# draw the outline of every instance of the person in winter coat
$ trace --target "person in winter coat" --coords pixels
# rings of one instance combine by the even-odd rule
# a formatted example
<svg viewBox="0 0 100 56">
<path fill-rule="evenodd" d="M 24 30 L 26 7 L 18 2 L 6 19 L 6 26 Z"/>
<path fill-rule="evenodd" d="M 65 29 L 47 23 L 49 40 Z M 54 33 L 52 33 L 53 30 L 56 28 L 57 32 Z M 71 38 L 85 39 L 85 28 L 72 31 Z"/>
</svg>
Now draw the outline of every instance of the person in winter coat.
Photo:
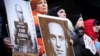
<svg viewBox="0 0 100 56">
<path fill-rule="evenodd" d="M 94 55 L 89 49 L 87 49 L 85 44 L 84 38 L 83 38 L 85 33 L 84 31 L 86 28 L 92 28 L 89 26 L 89 24 L 93 23 L 93 22 L 91 22 L 86 24 L 86 21 L 85 22 L 83 22 L 83 19 L 81 18 L 82 16 L 79 15 L 74 15 L 74 16 L 70 17 L 70 19 L 72 21 L 73 25 L 75 25 L 75 31 L 79 38 L 79 40 L 78 40 L 77 44 L 74 46 L 74 49 L 76 49 L 77 50 L 76 52 L 77 52 L 76 54 L 76 56 L 80 55 L 79 56 L 98 56 L 98 54 L 97 53 Z M 88 32 L 93 30 L 90 29 L 87 30 Z M 81 55 L 78 54 L 80 51 Z M 76 18 L 80 18 L 76 20 Z M 80 49 L 77 48 L 80 47 Z M 78 21 L 80 21 L 80 23 Z M 77 25 L 79 25 L 78 27 Z M 87 27 L 86 25 L 88 25 Z M 79 52 L 77 52 L 79 50 Z M 75 24 L 76 23 L 76 25 Z M 77 50 L 78 49 L 78 50 Z"/>
<path fill-rule="evenodd" d="M 39 45 L 39 56 L 42 56 L 45 52 L 45 51 L 42 38 L 40 32 L 39 23 L 38 16 L 36 15 L 41 14 L 47 14 L 48 10 L 48 8 L 47 1 L 45 0 L 32 0 L 31 3 L 32 10 L 33 16 L 34 19 L 33 19 L 35 23 L 37 36 L 37 40 Z"/>
<path fill-rule="evenodd" d="M 75 56 L 82 56 L 81 52 L 78 50 L 80 50 L 80 46 L 76 45 L 79 41 L 78 39 L 79 39 L 78 35 L 76 34 L 74 30 L 75 30 L 70 20 L 69 21 L 70 17 L 69 19 L 65 17 L 67 17 L 66 11 L 65 13 L 64 7 L 63 9 L 61 6 L 57 6 L 52 8 L 49 10 L 48 16 L 49 15 L 59 17 L 60 17 L 68 19 L 68 27 L 70 33 L 71 41 L 70 39 L 71 44 L 75 45 L 74 46 L 74 50 Z M 74 27 L 75 25 L 78 20 L 80 16 L 79 14 L 77 17 L 78 18 L 73 18 L 73 22 L 75 19 Z M 77 25 L 77 27 L 81 27 L 81 23 L 80 25 Z M 75 15 L 75 17 L 76 17 L 76 16 Z M 82 20 L 83 20 L 83 19 L 82 18 Z M 83 25 L 83 22 L 82 23 Z M 71 26 L 72 26 L 72 27 L 71 28 Z"/>
<path fill-rule="evenodd" d="M 93 40 L 95 42 L 97 39 L 100 28 L 99 21 L 98 21 L 95 19 L 89 19 L 85 21 L 84 24 L 84 30 L 85 34 L 89 35 Z"/>
<path fill-rule="evenodd" d="M 98 42 L 98 40 L 100 28 L 100 21 L 93 18 L 91 18 L 87 20 L 84 22 L 84 31 L 86 35 L 90 37 L 90 40 L 91 38 L 95 46 Z M 93 46 L 93 45 L 90 47 L 94 49 Z M 99 51 L 98 49 L 97 52 Z M 95 53 L 94 55 L 96 55 Z M 99 46 L 100 46 L 100 45 L 99 44 Z M 97 47 L 97 46 L 96 45 L 96 47 Z M 95 52 L 96 52 L 96 51 L 95 50 Z"/>
<path fill-rule="evenodd" d="M 67 18 L 67 14 L 65 10 L 62 6 L 56 6 L 52 8 L 48 11 L 48 15 L 53 16 L 60 17 L 66 19 L 67 19 L 68 23 L 68 29 L 71 31 L 75 30 L 74 29 L 74 28 L 70 20 Z"/>
<path fill-rule="evenodd" d="M 74 35 L 70 35 L 73 37 L 71 38 L 76 38 L 76 39 L 72 41 L 76 42 L 75 41 L 77 42 L 73 44 L 75 55 L 76 56 L 83 56 L 82 51 L 82 46 L 84 46 L 84 43 L 82 38 L 84 33 L 83 30 L 84 25 L 82 15 L 80 14 L 75 14 L 70 17 L 69 18 L 71 21 L 75 29 L 74 32 L 75 32 Z"/>
</svg>

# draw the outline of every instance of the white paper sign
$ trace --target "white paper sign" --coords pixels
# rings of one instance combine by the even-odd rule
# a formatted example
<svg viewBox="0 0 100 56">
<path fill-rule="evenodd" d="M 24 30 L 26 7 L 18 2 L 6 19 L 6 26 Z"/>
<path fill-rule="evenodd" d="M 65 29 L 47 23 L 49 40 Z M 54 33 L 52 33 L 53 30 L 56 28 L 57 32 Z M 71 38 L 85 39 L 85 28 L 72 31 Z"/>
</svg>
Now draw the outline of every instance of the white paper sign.
<svg viewBox="0 0 100 56">
<path fill-rule="evenodd" d="M 30 56 L 30 54 L 33 54 L 31 56 L 35 56 L 33 55 L 38 53 L 38 51 L 37 47 L 38 49 L 37 44 L 37 39 L 35 25 L 34 26 L 33 22 L 34 24 L 33 17 L 31 9 L 30 2 L 29 1 L 19 0 L 4 0 L 5 4 L 5 5 L 7 16 L 8 23 L 10 35 L 11 41 L 14 46 L 12 50 L 13 51 L 12 55 L 13 53 L 13 56 Z"/>
</svg>

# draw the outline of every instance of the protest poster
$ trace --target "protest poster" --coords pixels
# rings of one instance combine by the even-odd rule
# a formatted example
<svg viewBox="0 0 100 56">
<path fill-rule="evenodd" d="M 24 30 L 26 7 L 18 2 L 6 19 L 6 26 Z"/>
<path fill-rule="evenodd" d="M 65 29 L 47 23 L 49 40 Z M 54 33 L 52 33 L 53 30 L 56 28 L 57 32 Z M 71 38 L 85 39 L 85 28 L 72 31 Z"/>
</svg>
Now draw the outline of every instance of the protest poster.
<svg viewBox="0 0 100 56">
<path fill-rule="evenodd" d="M 7 15 L 8 25 L 10 35 L 11 41 L 14 46 L 12 50 L 13 53 L 11 54 L 14 56 L 37 56 L 38 51 L 37 46 L 37 39 L 35 27 L 32 14 L 31 10 L 30 3 L 29 1 L 19 0 L 4 0 L 6 11 Z"/>
<path fill-rule="evenodd" d="M 69 44 L 70 40 L 70 37 L 67 24 L 67 19 L 66 18 L 52 17 L 54 16 L 43 15 L 39 14 L 38 16 L 40 25 L 41 32 L 43 39 L 45 48 L 45 52 L 46 56 L 74 56 L 73 47 L 73 46 Z"/>
</svg>

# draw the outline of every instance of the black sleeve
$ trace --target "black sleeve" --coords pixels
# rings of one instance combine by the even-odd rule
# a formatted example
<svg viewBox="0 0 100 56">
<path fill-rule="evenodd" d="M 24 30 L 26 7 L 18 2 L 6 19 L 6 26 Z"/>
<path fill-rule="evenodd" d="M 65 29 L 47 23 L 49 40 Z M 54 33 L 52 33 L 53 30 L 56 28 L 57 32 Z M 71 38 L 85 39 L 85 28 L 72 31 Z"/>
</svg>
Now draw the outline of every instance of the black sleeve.
<svg viewBox="0 0 100 56">
<path fill-rule="evenodd" d="M 5 38 L 3 37 L 8 37 L 8 35 L 6 26 L 7 22 L 6 9 L 5 11 L 4 1 L 2 0 L 0 0 L 0 5 L 1 9 L 0 7 L 1 18 L 0 21 L 1 19 L 0 23 L 2 26 L 1 28 L 0 26 L 1 32 L 1 39 Z"/>
<path fill-rule="evenodd" d="M 5 46 L 4 43 L 3 39 L 6 37 L 8 37 L 7 29 L 5 25 L 7 24 L 7 20 L 5 8 L 4 4 L 4 0 L 0 0 L 0 56 L 13 56 L 11 54 L 13 53 L 9 52 L 7 46 L 6 48 L 6 44 Z"/>
</svg>

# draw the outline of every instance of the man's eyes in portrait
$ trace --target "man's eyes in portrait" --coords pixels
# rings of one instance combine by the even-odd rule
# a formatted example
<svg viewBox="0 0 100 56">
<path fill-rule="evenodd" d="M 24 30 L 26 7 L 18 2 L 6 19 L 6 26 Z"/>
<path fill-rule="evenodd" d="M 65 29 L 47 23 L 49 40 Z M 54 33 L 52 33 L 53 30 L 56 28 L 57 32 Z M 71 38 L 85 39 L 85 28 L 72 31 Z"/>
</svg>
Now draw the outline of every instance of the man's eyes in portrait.
<svg viewBox="0 0 100 56">
<path fill-rule="evenodd" d="M 56 36 L 52 34 L 50 34 L 50 39 L 55 40 L 56 38 Z"/>
<path fill-rule="evenodd" d="M 17 11 L 22 14 L 24 12 L 21 11 Z"/>
<path fill-rule="evenodd" d="M 58 38 L 61 42 L 62 41 L 65 39 L 63 36 L 56 36 L 52 34 L 50 34 L 50 39 L 55 40 Z"/>
<path fill-rule="evenodd" d="M 60 41 L 63 41 L 65 39 L 64 36 L 59 36 Z"/>
</svg>

